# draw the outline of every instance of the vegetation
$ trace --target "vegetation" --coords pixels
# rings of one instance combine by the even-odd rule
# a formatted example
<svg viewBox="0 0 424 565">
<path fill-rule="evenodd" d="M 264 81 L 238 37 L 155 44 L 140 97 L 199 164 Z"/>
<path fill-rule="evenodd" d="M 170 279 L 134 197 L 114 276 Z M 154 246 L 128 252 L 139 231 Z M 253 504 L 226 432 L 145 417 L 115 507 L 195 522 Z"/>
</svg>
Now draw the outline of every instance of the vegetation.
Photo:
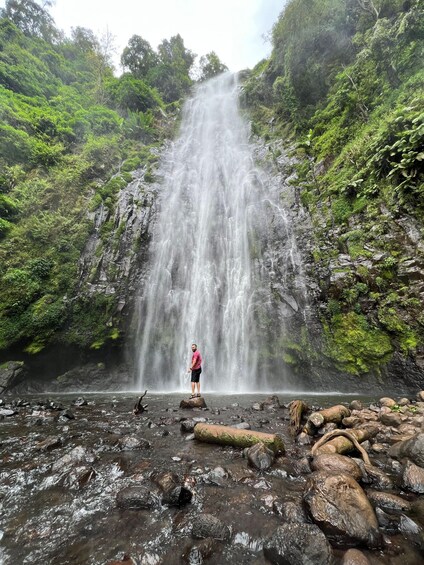
<svg viewBox="0 0 424 565">
<path fill-rule="evenodd" d="M 355 374 L 380 370 L 395 351 L 412 356 L 422 347 L 424 320 L 421 312 L 424 259 L 420 250 L 424 225 L 424 94 L 423 49 L 424 27 L 423 4 L 418 0 L 290 0 L 273 29 L 273 50 L 269 59 L 259 62 L 244 84 L 244 99 L 253 119 L 252 131 L 275 145 L 283 138 L 295 146 L 297 178 L 293 182 L 303 204 L 309 211 L 314 227 L 315 247 L 312 259 L 319 273 L 334 271 L 329 280 L 321 279 L 321 287 L 327 306 L 322 315 L 325 339 L 323 352 L 342 369 Z M 349 257 L 350 263 L 337 266 L 340 253 Z"/>
<path fill-rule="evenodd" d="M 162 42 L 156 52 L 140 37 L 134 35 L 121 56 L 126 71 L 120 78 L 114 75 L 111 59 L 113 48 L 111 34 L 99 38 L 90 30 L 77 26 L 68 38 L 57 28 L 48 11 L 51 2 L 38 3 L 31 0 L 7 0 L 0 18 L 0 350 L 16 345 L 35 355 L 51 342 L 72 343 L 82 347 L 98 348 L 108 340 L 116 341 L 120 333 L 111 321 L 116 310 L 115 298 L 101 294 L 89 295 L 79 285 L 79 258 L 94 227 L 91 214 L 101 205 L 112 215 L 119 191 L 132 179 L 131 170 L 145 166 L 147 180 L 153 180 L 151 147 L 158 147 L 173 131 L 180 99 L 187 94 L 192 83 L 189 72 L 195 57 L 184 45 L 183 39 L 178 35 Z M 108 221 L 101 228 L 101 236 L 106 241 L 112 225 Z"/>
</svg>

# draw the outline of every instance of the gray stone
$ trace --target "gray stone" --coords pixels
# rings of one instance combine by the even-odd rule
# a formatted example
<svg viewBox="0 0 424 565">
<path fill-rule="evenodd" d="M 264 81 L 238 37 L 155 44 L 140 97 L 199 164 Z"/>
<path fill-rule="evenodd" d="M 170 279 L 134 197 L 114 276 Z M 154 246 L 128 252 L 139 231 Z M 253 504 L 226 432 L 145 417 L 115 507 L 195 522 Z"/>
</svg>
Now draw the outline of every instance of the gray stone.
<svg viewBox="0 0 424 565">
<path fill-rule="evenodd" d="M 117 441 L 117 446 L 122 450 L 126 451 L 140 449 L 146 449 L 150 448 L 150 442 L 146 439 L 135 436 L 124 436 Z"/>
<path fill-rule="evenodd" d="M 405 466 L 402 478 L 403 484 L 404 487 L 413 492 L 420 494 L 424 494 L 424 468 L 416 465 L 408 460 Z"/>
<path fill-rule="evenodd" d="M 424 433 L 420 433 L 405 441 L 399 442 L 400 443 L 396 446 L 398 451 L 398 458 L 406 457 L 413 461 L 416 464 L 424 468 Z"/>
<path fill-rule="evenodd" d="M 264 555 L 271 563 L 279 565 L 331 565 L 333 561 L 332 549 L 324 534 L 317 526 L 309 524 L 302 524 L 295 522 L 288 522 L 277 528 L 273 535 L 266 540 L 263 549 Z"/>
<path fill-rule="evenodd" d="M 118 507 L 129 509 L 148 509 L 153 508 L 158 505 L 159 500 L 156 492 L 149 486 L 134 486 L 130 487 L 126 487 L 118 492 L 116 499 Z"/>
<path fill-rule="evenodd" d="M 408 501 L 404 499 L 399 496 L 389 493 L 385 492 L 380 492 L 369 489 L 367 491 L 367 496 L 370 501 L 374 507 L 378 507 L 387 512 L 394 512 L 406 511 L 410 510 L 411 505 Z"/>
<path fill-rule="evenodd" d="M 249 464 L 259 470 L 263 471 L 267 470 L 272 466 L 274 459 L 274 453 L 262 443 L 258 443 L 250 447 L 246 450 L 246 454 Z"/>
<path fill-rule="evenodd" d="M 23 379 L 26 373 L 26 368 L 23 362 L 17 361 L 8 361 L 0 366 L 0 394 L 8 390 L 18 383 L 19 381 Z"/>
<path fill-rule="evenodd" d="M 396 413 L 392 412 L 394 413 L 386 413 L 381 414 L 380 419 L 380 420 L 384 425 L 388 426 L 399 427 L 402 423 L 402 418 L 400 414 Z"/>
<path fill-rule="evenodd" d="M 341 565 L 370 565 L 370 562 L 366 556 L 360 551 L 351 547 L 344 555 Z"/>
<path fill-rule="evenodd" d="M 221 540 L 227 540 L 230 536 L 230 530 L 221 520 L 210 514 L 201 514 L 193 519 L 192 530 L 192 536 L 199 539 L 210 538 Z"/>
<path fill-rule="evenodd" d="M 60 437 L 56 436 L 49 436 L 44 440 L 36 444 L 35 449 L 42 451 L 49 451 L 62 446 L 62 442 Z"/>
<path fill-rule="evenodd" d="M 194 420 L 190 419 L 189 420 L 185 420 L 181 422 L 180 428 L 182 432 L 187 433 L 192 433 L 196 424 L 196 423 Z"/>
</svg>

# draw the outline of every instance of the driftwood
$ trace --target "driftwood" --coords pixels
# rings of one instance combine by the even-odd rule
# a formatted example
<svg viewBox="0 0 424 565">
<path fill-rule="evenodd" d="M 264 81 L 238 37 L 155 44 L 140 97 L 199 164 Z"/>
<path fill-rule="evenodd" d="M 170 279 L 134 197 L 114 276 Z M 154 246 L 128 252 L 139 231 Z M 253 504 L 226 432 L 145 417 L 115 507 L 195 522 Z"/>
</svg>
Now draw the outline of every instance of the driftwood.
<svg viewBox="0 0 424 565">
<path fill-rule="evenodd" d="M 295 400 L 290 403 L 289 407 L 290 421 L 290 432 L 292 436 L 296 436 L 300 432 L 301 428 L 301 422 L 303 413 L 307 411 L 308 407 L 306 403 L 301 400 Z"/>
<path fill-rule="evenodd" d="M 358 428 L 347 430 L 335 430 L 327 434 L 313 446 L 312 454 L 333 453 L 343 454 L 354 450 L 357 445 L 373 437 L 378 431 L 378 427 L 369 427 L 365 428 Z M 366 463 L 368 463 L 366 460 L 369 456 L 364 457 L 364 453 L 367 453 L 361 447 L 359 450 L 363 456 Z M 354 437 L 357 443 L 357 444 L 353 441 Z"/>
<path fill-rule="evenodd" d="M 328 423 L 333 423 L 340 424 L 344 418 L 350 416 L 350 410 L 346 407 L 342 405 L 337 405 L 329 408 L 314 412 L 309 416 L 307 422 L 305 426 L 304 431 L 310 435 L 314 435 L 318 429 Z"/>
<path fill-rule="evenodd" d="M 148 406 L 147 404 L 143 405 L 141 404 L 142 400 L 146 395 L 147 394 L 147 390 L 145 390 L 144 394 L 141 396 L 135 404 L 133 410 L 134 415 L 138 415 L 146 411 Z"/>
<path fill-rule="evenodd" d="M 366 464 L 371 465 L 367 452 L 361 447 L 357 439 L 354 434 L 350 431 L 344 430 L 334 430 L 327 433 L 313 446 L 311 452 L 313 456 L 317 449 L 335 437 L 344 437 L 348 439 L 360 453 L 363 459 Z"/>
<path fill-rule="evenodd" d="M 260 442 L 264 444 L 275 453 L 284 453 L 284 446 L 282 438 L 278 435 L 242 429 L 221 425 L 198 423 L 194 429 L 194 435 L 197 440 L 209 443 L 215 443 L 223 445 L 228 445 L 245 448 Z"/>
</svg>

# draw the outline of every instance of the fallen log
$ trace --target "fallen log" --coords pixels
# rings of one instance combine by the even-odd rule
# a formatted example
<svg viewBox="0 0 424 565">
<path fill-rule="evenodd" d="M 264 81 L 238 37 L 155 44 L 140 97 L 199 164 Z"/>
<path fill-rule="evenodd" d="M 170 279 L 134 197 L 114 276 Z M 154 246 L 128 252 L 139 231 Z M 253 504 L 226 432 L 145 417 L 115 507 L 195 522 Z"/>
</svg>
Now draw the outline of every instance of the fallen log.
<svg viewBox="0 0 424 565">
<path fill-rule="evenodd" d="M 329 408 L 314 412 L 309 416 L 307 422 L 305 426 L 304 431 L 310 435 L 314 435 L 316 431 L 328 423 L 333 423 L 340 424 L 344 418 L 350 416 L 350 410 L 346 407 L 342 405 L 337 405 Z"/>
<path fill-rule="evenodd" d="M 372 466 L 367 453 L 361 446 L 352 430 L 334 430 L 327 433 L 313 446 L 311 452 L 313 456 L 317 450 L 332 439 L 336 437 L 343 437 L 348 439 L 359 452 L 362 456 L 363 459 L 366 464 Z"/>
<path fill-rule="evenodd" d="M 229 445 L 242 448 L 249 447 L 260 442 L 264 444 L 275 453 L 284 453 L 284 444 L 282 438 L 277 434 L 272 434 L 243 429 L 239 429 L 227 426 L 202 423 L 198 423 L 194 429 L 194 435 L 197 440 L 209 443 L 215 443 L 223 445 Z"/>
<path fill-rule="evenodd" d="M 348 434 L 344 434 L 329 440 L 323 445 L 317 445 L 321 442 L 317 443 L 313 450 L 313 454 L 334 453 L 343 454 L 355 450 L 355 445 L 346 435 Z M 378 427 L 372 427 L 370 426 L 366 428 L 357 428 L 346 430 L 337 430 L 329 433 L 340 432 L 346 432 L 356 438 L 357 443 L 361 443 L 375 436 L 378 432 Z"/>
<path fill-rule="evenodd" d="M 300 432 L 301 428 L 301 422 L 303 413 L 307 411 L 308 407 L 306 403 L 301 400 L 295 400 L 290 402 L 289 406 L 290 424 L 290 432 L 292 436 L 296 436 Z"/>
</svg>

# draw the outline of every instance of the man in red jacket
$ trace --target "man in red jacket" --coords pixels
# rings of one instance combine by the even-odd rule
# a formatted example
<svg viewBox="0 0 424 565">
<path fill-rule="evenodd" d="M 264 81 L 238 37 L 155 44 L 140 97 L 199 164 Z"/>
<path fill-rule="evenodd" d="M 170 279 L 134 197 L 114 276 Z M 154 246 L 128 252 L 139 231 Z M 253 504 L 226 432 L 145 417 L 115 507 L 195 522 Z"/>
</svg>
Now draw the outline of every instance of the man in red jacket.
<svg viewBox="0 0 424 565">
<path fill-rule="evenodd" d="M 201 353 L 197 349 L 197 345 L 192 343 L 192 352 L 193 352 L 191 364 L 187 372 L 191 372 L 191 387 L 192 393 L 190 398 L 201 397 L 200 390 L 200 375 L 202 371 L 201 365 L 202 361 Z M 197 395 L 195 392 L 197 386 Z"/>
</svg>

